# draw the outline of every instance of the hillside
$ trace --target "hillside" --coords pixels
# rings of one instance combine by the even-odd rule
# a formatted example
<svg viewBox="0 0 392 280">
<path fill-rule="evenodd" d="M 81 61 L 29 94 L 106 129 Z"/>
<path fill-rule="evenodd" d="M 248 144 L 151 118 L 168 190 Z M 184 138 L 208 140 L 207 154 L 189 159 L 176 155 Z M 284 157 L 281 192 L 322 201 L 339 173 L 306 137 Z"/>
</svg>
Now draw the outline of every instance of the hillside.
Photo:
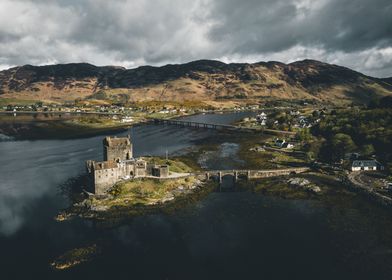
<svg viewBox="0 0 392 280">
<path fill-rule="evenodd" d="M 109 66 L 99 67 L 86 63 L 39 66 L 26 65 L 5 70 L 0 72 L 0 98 L 62 102 L 76 100 L 91 100 L 132 102 L 153 100 L 158 101 L 183 101 L 187 100 L 208 101 L 223 101 L 227 100 L 244 101 L 254 100 L 263 101 L 274 99 L 310 99 L 331 103 L 353 102 L 358 103 L 365 103 L 378 96 L 392 95 L 392 84 L 389 79 L 379 79 L 367 76 L 347 68 L 311 60 L 300 61 L 289 64 L 277 62 L 262 62 L 251 64 L 238 63 L 232 64 L 227 64 L 217 61 L 201 60 L 184 64 L 174 65 L 168 65 L 160 67 L 144 66 L 133 69 Z"/>
</svg>

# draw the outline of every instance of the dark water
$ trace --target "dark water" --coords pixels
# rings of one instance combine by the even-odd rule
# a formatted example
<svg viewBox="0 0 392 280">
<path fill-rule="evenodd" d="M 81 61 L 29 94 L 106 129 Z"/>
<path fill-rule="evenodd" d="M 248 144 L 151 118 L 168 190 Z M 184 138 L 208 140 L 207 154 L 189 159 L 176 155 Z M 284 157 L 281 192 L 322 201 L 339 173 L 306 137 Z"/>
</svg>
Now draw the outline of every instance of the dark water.
<svg viewBox="0 0 392 280">
<path fill-rule="evenodd" d="M 390 279 L 392 246 L 390 212 L 370 204 L 360 197 L 354 196 L 343 201 L 322 202 L 298 200 L 285 200 L 247 192 L 213 192 L 205 199 L 174 214 L 164 214 L 139 217 L 120 227 L 108 230 L 96 228 L 92 223 L 76 220 L 70 222 L 58 223 L 53 220 L 58 211 L 70 203 L 62 192 L 63 184 L 72 184 L 72 180 L 84 171 L 84 161 L 88 159 L 102 159 L 102 136 L 84 139 L 55 141 L 9 141 L 0 143 L 0 279 L 216 279 Z M 163 155 L 167 149 L 170 154 L 184 151 L 198 141 L 218 132 L 212 131 L 148 125 L 134 128 L 133 132 L 135 155 Z M 49 262 L 66 251 L 77 247 L 81 247 L 95 242 L 102 246 L 102 254 L 91 262 L 65 272 L 55 272 L 50 269 Z M 226 115 L 204 115 L 191 117 L 192 120 L 222 123 L 229 123 L 246 115 L 242 113 Z M 214 167 L 224 166 L 230 168 L 230 159 L 235 146 L 230 143 L 222 146 L 223 161 L 213 161 Z M 228 184 L 230 179 L 225 177 Z"/>
</svg>

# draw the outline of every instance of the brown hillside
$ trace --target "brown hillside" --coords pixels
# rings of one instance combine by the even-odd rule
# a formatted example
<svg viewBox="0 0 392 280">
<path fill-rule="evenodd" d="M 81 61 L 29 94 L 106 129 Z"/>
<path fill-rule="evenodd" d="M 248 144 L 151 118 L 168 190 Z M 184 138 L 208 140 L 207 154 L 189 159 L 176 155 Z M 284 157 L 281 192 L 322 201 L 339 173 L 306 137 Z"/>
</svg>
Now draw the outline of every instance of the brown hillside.
<svg viewBox="0 0 392 280">
<path fill-rule="evenodd" d="M 201 60 L 179 65 L 168 65 L 160 67 L 145 66 L 134 69 L 127 69 L 120 67 L 98 67 L 87 63 L 40 66 L 27 65 L 6 70 L 0 72 L 0 97 L 7 98 L 61 102 L 79 99 L 120 101 L 146 101 L 150 100 L 171 101 L 197 100 L 201 101 L 228 100 L 244 101 L 253 100 L 288 99 L 311 99 L 333 103 L 339 103 L 346 102 L 365 103 L 377 96 L 392 95 L 392 85 L 389 79 L 379 79 L 370 77 L 354 71 L 347 68 L 311 60 L 300 61 L 289 64 L 285 64 L 278 62 L 263 62 L 251 64 L 227 64 L 217 61 Z"/>
</svg>

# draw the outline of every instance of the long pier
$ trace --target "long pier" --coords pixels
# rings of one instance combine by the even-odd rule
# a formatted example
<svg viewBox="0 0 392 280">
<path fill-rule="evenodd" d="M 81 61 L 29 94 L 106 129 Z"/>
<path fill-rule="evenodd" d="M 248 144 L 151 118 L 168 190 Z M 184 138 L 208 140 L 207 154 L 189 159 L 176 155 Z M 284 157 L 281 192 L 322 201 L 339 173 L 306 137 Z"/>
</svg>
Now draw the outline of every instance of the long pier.
<svg viewBox="0 0 392 280">
<path fill-rule="evenodd" d="M 295 135 L 295 132 L 277 130 L 261 128 L 254 128 L 238 126 L 226 124 L 221 124 L 205 123 L 189 121 L 184 120 L 164 119 L 153 119 L 154 124 L 171 125 L 195 128 L 212 129 L 219 130 L 244 131 L 251 132 L 264 132 L 278 134 L 283 134 L 292 136 Z"/>
</svg>

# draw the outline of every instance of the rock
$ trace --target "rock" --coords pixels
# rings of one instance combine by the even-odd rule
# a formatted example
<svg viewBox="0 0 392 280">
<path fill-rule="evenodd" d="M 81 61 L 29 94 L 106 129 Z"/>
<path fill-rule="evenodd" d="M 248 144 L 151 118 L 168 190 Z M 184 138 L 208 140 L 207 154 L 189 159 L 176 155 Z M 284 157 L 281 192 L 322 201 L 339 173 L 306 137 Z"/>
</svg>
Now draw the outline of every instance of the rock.
<svg viewBox="0 0 392 280">
<path fill-rule="evenodd" d="M 262 147 L 254 147 L 249 149 L 250 151 L 261 152 L 265 151 L 266 150 Z"/>
<path fill-rule="evenodd" d="M 316 194 L 322 191 L 320 187 L 312 183 L 308 180 L 303 178 L 291 178 L 286 182 L 288 182 L 290 186 L 299 187 L 306 191 Z"/>
<path fill-rule="evenodd" d="M 175 198 L 173 194 L 168 194 L 168 195 L 163 198 L 162 198 L 160 202 L 163 203 L 174 200 Z"/>
<path fill-rule="evenodd" d="M 70 213 L 62 212 L 58 214 L 55 218 L 56 221 L 60 222 L 69 220 L 72 216 L 72 214 Z"/>
<path fill-rule="evenodd" d="M 89 208 L 93 211 L 100 212 L 106 211 L 110 208 L 108 206 L 100 205 L 93 205 Z"/>
<path fill-rule="evenodd" d="M 302 178 L 290 178 L 288 181 L 289 184 L 291 185 L 303 187 L 308 185 L 311 184 L 309 180 Z"/>
<path fill-rule="evenodd" d="M 317 193 L 321 192 L 321 188 L 317 186 L 313 185 L 314 186 L 309 187 L 307 190 L 313 193 Z"/>
</svg>

